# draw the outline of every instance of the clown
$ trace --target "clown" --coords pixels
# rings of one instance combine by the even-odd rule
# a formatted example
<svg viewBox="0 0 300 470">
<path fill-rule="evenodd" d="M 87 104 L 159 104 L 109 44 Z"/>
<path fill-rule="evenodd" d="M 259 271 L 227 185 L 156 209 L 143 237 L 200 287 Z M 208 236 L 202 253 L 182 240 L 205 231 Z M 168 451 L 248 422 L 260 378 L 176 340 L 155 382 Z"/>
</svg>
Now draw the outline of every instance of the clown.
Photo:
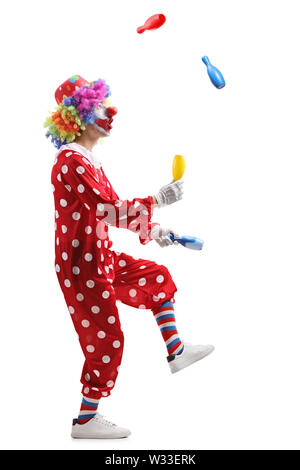
<svg viewBox="0 0 300 470">
<path fill-rule="evenodd" d="M 130 431 L 107 421 L 97 411 L 100 398 L 109 396 L 115 384 L 121 362 L 124 340 L 116 305 L 117 300 L 141 310 L 151 309 L 155 317 L 168 351 L 167 358 L 172 374 L 205 357 L 213 351 L 213 346 L 192 345 L 182 342 L 177 331 L 174 313 L 174 295 L 177 289 L 167 268 L 150 261 L 134 258 L 126 254 L 113 251 L 108 233 L 110 225 L 128 229 L 137 233 L 142 245 L 154 239 L 162 248 L 173 244 L 168 235 L 172 230 L 163 228 L 151 221 L 154 207 L 163 207 L 179 201 L 183 193 L 181 180 L 168 184 L 159 190 L 156 195 L 129 200 L 120 200 L 107 178 L 101 165 L 95 158 L 92 150 L 100 138 L 109 136 L 117 109 L 108 105 L 109 87 L 102 79 L 90 83 L 79 76 L 73 76 L 62 84 L 54 94 L 59 107 L 46 121 L 47 135 L 59 150 L 52 169 L 52 181 L 55 205 L 55 270 L 85 357 L 81 378 L 83 398 L 78 418 L 72 421 L 72 438 L 123 438 L 129 435 Z"/>
</svg>

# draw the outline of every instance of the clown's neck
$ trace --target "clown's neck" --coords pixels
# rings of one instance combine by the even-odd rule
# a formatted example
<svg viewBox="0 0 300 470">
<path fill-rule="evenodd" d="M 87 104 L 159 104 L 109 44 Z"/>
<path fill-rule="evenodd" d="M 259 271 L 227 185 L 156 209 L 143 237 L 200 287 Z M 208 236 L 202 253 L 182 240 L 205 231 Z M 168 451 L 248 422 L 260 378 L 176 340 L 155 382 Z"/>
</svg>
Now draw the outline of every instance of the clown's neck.
<svg viewBox="0 0 300 470">
<path fill-rule="evenodd" d="M 76 143 L 84 147 L 91 152 L 92 152 L 93 149 L 98 142 L 99 141 L 99 137 L 96 138 L 89 135 L 88 133 L 84 132 L 82 134 L 75 139 L 75 143 Z"/>
</svg>

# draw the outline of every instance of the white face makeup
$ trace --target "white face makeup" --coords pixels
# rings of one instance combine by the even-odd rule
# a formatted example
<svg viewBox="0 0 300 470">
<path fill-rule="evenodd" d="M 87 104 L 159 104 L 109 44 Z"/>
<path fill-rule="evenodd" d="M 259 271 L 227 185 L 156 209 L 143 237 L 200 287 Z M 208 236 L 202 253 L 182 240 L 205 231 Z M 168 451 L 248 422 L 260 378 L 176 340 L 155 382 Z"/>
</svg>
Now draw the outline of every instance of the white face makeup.
<svg viewBox="0 0 300 470">
<path fill-rule="evenodd" d="M 95 113 L 97 117 L 97 119 L 95 122 L 94 127 L 105 136 L 109 136 L 110 132 L 110 127 L 108 119 L 107 111 L 105 105 L 101 103 L 100 102 L 97 108 L 96 107 Z"/>
<path fill-rule="evenodd" d="M 94 126 L 98 131 L 102 133 L 103 136 L 107 136 L 110 135 L 111 127 L 112 129 L 113 116 L 117 113 L 117 109 L 114 107 L 106 107 L 104 104 L 100 103 L 96 109 L 95 112 L 97 118 L 95 121 Z"/>
<path fill-rule="evenodd" d="M 98 118 L 102 120 L 107 119 L 106 107 L 101 103 L 99 103 L 98 107 L 97 107 L 95 112 Z"/>
</svg>

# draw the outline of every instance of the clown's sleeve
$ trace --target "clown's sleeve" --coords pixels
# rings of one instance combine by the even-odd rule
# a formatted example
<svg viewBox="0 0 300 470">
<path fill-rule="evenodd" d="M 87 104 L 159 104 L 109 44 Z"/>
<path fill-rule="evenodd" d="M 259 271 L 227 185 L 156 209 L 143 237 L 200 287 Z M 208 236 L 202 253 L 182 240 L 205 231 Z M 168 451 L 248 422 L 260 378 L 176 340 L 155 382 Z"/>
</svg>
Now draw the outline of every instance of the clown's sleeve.
<svg viewBox="0 0 300 470">
<path fill-rule="evenodd" d="M 109 195 L 105 188 L 106 182 L 99 179 L 93 165 L 86 159 L 78 154 L 74 154 L 68 157 L 62 156 L 57 163 L 61 167 L 68 167 L 61 172 L 61 176 L 63 183 L 68 185 L 72 188 L 83 205 L 88 205 L 90 209 L 96 211 L 97 218 L 107 224 L 120 228 L 128 229 L 139 234 L 140 243 L 145 244 L 152 240 L 150 235 L 151 229 L 155 224 L 150 223 L 152 218 L 154 205 L 152 195 L 145 198 L 136 198 L 131 201 L 125 200 L 119 200 L 116 195 Z"/>
</svg>

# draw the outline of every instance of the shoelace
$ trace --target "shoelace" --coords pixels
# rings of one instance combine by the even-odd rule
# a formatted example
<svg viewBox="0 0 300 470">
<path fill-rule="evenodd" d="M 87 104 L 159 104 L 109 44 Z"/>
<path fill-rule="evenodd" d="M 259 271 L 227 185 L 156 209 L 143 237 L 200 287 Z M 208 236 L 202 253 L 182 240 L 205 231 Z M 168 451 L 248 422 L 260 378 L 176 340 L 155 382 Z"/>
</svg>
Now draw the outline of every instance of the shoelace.
<svg viewBox="0 0 300 470">
<path fill-rule="evenodd" d="M 97 414 L 94 419 L 96 422 L 100 422 L 106 426 L 109 427 L 114 427 L 117 425 L 105 419 L 103 415 Z"/>
</svg>

